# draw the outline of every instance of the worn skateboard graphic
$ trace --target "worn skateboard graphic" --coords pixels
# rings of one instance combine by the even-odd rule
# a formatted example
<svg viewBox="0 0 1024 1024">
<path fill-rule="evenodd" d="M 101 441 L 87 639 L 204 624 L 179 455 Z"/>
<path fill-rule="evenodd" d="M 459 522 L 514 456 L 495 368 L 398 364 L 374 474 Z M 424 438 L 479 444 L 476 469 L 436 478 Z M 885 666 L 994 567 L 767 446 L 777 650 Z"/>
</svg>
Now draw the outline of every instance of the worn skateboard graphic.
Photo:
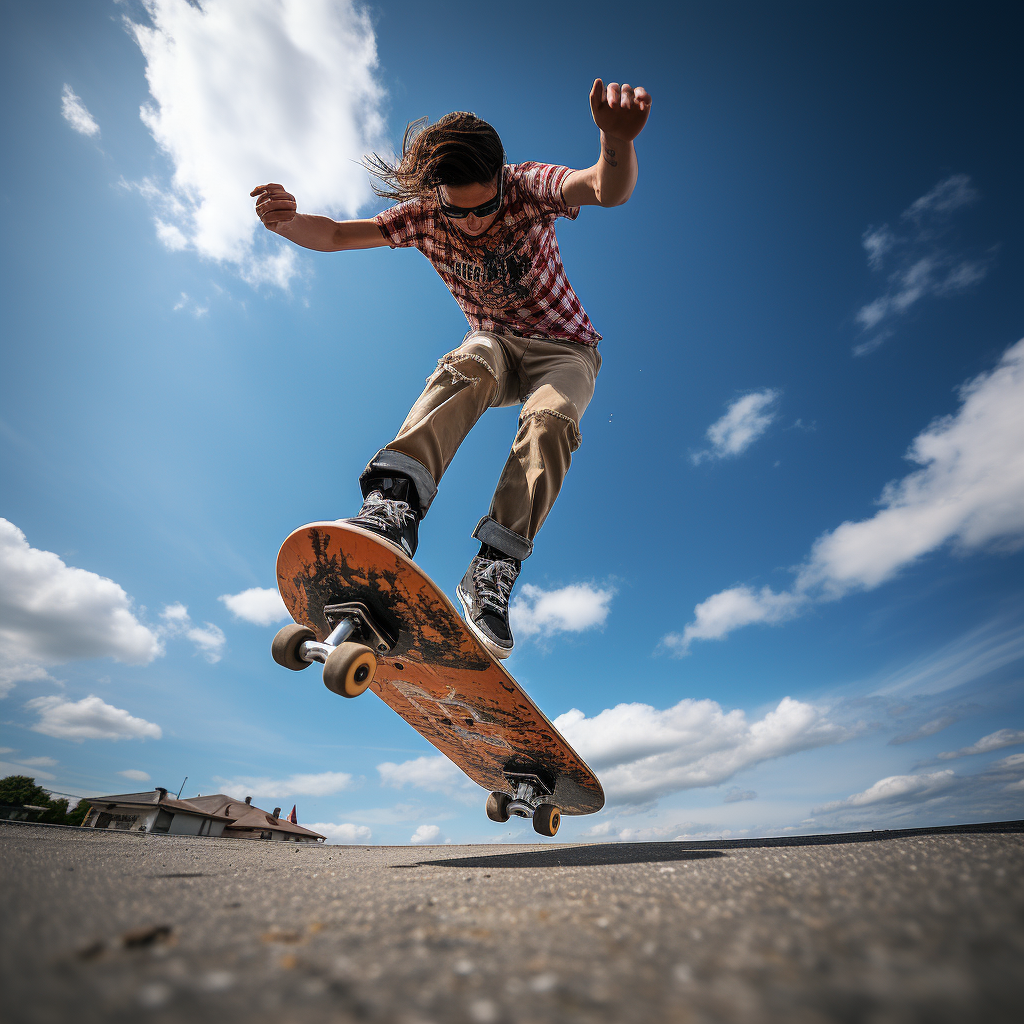
<svg viewBox="0 0 1024 1024">
<path fill-rule="evenodd" d="M 369 532 L 341 522 L 318 522 L 295 530 L 282 545 L 277 562 L 278 587 L 294 622 L 275 636 L 272 655 L 281 666 L 297 670 L 322 661 L 324 685 L 340 695 L 353 697 L 371 689 L 476 783 L 490 791 L 486 811 L 491 820 L 507 821 L 511 814 L 532 818 L 537 833 L 554 836 L 561 816 L 594 813 L 604 805 L 604 792 L 598 779 L 506 670 L 477 641 L 452 603 L 402 551 Z"/>
</svg>

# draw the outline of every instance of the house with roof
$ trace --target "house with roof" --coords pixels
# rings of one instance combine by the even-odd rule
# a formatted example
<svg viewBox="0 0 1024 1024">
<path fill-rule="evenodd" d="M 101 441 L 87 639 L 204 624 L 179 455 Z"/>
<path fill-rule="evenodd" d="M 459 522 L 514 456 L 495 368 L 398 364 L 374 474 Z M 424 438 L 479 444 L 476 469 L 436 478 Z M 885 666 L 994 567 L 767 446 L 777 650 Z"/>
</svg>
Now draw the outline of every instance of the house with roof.
<svg viewBox="0 0 1024 1024">
<path fill-rule="evenodd" d="M 281 808 L 276 808 L 270 813 L 252 805 L 250 796 L 245 797 L 244 802 L 223 794 L 191 798 L 190 803 L 212 814 L 229 817 L 231 822 L 224 827 L 223 836 L 227 838 L 251 839 L 255 838 L 304 843 L 325 841 L 325 837 L 290 821 L 281 815 Z"/>
<path fill-rule="evenodd" d="M 83 827 L 145 832 L 160 834 L 208 836 L 228 838 L 257 839 L 307 843 L 323 842 L 325 837 L 280 816 L 281 808 L 275 808 L 272 814 L 251 804 L 251 796 L 242 801 L 224 794 L 181 800 L 170 797 L 166 788 L 158 787 L 152 792 L 122 794 L 90 798 L 91 809 L 83 823 Z"/>
</svg>

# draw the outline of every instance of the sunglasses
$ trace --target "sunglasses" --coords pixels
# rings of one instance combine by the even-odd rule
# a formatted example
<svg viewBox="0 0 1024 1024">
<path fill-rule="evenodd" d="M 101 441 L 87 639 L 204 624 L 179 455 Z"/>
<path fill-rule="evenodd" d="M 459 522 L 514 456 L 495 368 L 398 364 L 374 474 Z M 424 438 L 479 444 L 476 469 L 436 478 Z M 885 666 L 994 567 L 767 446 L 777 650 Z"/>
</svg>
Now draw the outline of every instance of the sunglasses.
<svg viewBox="0 0 1024 1024">
<path fill-rule="evenodd" d="M 447 205 L 442 199 L 439 186 L 435 186 L 439 207 L 447 217 L 456 220 L 464 219 L 470 215 L 474 215 L 480 218 L 484 218 L 497 212 L 501 207 L 503 196 L 503 173 L 499 172 L 498 189 L 496 196 L 491 200 L 478 206 L 470 208 L 464 208 Z"/>
</svg>

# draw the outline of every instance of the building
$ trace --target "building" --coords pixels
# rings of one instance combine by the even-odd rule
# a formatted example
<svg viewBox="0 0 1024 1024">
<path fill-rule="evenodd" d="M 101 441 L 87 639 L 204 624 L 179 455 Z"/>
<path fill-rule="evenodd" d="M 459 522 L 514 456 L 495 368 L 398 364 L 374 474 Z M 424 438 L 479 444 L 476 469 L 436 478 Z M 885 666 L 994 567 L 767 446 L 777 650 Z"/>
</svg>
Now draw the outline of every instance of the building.
<svg viewBox="0 0 1024 1024">
<path fill-rule="evenodd" d="M 188 802 L 212 814 L 229 817 L 231 821 L 225 827 L 222 835 L 226 838 L 259 839 L 307 843 L 324 841 L 325 837 L 290 821 L 280 816 L 281 808 L 275 808 L 272 814 L 252 805 L 248 795 L 243 802 L 223 794 L 194 797 Z"/>
<path fill-rule="evenodd" d="M 241 801 L 223 794 L 183 800 L 169 797 L 166 789 L 159 787 L 152 792 L 122 794 L 90 798 L 91 809 L 83 823 L 84 827 L 183 835 L 207 835 L 215 837 L 271 840 L 310 843 L 323 842 L 325 837 L 280 817 L 280 808 L 276 808 L 272 814 L 252 805 L 250 796 Z"/>
<path fill-rule="evenodd" d="M 195 807 L 188 801 L 169 797 L 166 789 L 159 787 L 151 792 L 122 794 L 90 798 L 91 809 L 83 822 L 83 827 L 168 834 L 221 836 L 230 819 Z"/>
</svg>

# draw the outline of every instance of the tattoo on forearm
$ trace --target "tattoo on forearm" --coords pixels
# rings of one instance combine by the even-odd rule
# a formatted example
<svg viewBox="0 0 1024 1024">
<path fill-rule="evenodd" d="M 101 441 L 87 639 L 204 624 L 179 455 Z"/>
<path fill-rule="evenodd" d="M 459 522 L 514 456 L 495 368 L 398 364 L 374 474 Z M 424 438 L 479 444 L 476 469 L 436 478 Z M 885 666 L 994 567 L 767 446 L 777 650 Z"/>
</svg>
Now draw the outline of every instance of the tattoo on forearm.
<svg viewBox="0 0 1024 1024">
<path fill-rule="evenodd" d="M 614 149 L 606 147 L 603 153 L 604 158 L 611 166 L 616 167 L 618 162 L 614 158 L 616 154 Z"/>
</svg>

